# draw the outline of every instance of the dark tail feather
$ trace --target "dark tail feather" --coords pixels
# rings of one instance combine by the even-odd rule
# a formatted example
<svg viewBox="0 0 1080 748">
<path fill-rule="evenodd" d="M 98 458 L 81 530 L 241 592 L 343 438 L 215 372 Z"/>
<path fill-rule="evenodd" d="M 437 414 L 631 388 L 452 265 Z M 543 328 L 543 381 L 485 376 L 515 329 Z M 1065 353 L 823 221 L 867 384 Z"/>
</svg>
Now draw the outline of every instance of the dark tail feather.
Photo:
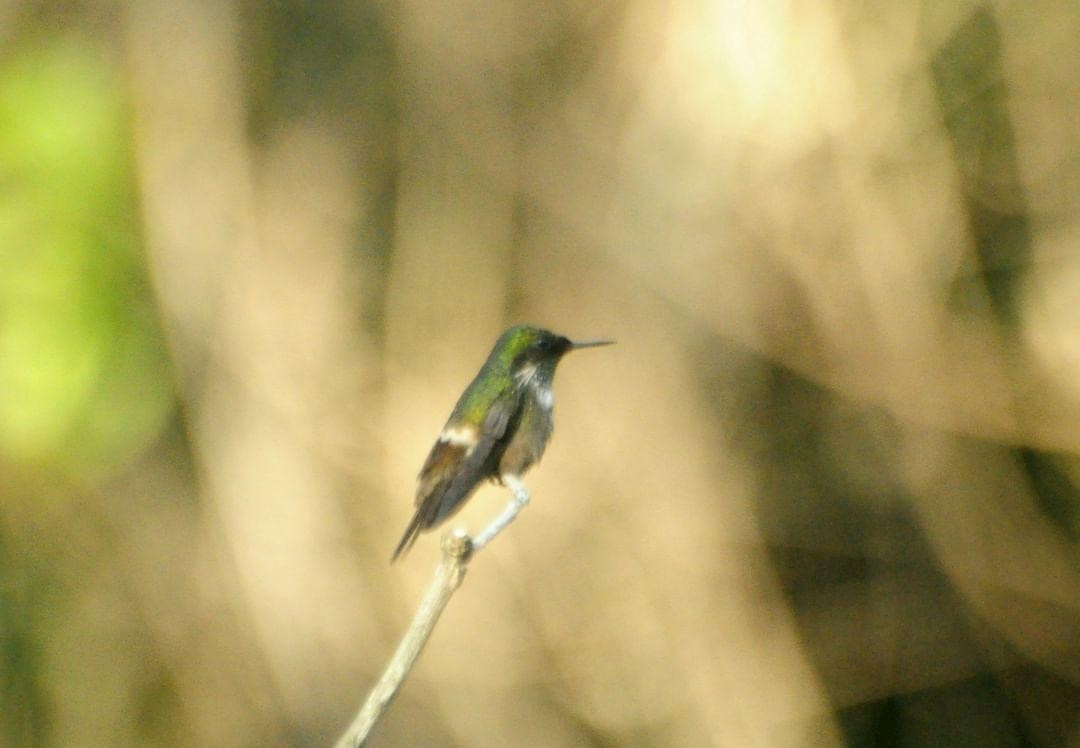
<svg viewBox="0 0 1080 748">
<path fill-rule="evenodd" d="M 404 533 L 391 559 L 391 564 L 409 550 L 421 532 L 437 525 L 441 520 L 439 509 L 443 502 L 447 487 L 446 482 L 442 482 L 420 502 L 414 515 Z"/>
<path fill-rule="evenodd" d="M 424 513 L 421 507 L 416 512 L 406 529 L 391 558 L 391 563 L 393 563 L 410 549 L 416 540 L 424 525 Z"/>
</svg>

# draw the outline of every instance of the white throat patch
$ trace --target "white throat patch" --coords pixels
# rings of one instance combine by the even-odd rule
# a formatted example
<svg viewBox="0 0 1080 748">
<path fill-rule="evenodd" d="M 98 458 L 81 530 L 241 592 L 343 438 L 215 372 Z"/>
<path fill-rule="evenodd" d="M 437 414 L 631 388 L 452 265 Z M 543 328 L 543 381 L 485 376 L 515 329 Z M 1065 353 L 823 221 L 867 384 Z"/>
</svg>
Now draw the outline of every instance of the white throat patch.
<svg viewBox="0 0 1080 748">
<path fill-rule="evenodd" d="M 551 387 L 544 388 L 544 387 L 533 386 L 533 391 L 538 401 L 542 407 L 551 412 L 554 403 L 553 390 Z"/>
<path fill-rule="evenodd" d="M 551 411 L 553 407 L 553 392 L 550 386 L 544 387 L 537 382 L 536 375 L 539 368 L 534 364 L 524 367 L 515 374 L 515 379 L 519 386 L 529 388 L 538 403 L 542 407 L 547 411 Z"/>
<path fill-rule="evenodd" d="M 524 386 L 530 384 L 537 371 L 537 365 L 532 364 L 522 367 L 519 371 L 515 373 L 515 378 L 520 386 Z"/>
</svg>

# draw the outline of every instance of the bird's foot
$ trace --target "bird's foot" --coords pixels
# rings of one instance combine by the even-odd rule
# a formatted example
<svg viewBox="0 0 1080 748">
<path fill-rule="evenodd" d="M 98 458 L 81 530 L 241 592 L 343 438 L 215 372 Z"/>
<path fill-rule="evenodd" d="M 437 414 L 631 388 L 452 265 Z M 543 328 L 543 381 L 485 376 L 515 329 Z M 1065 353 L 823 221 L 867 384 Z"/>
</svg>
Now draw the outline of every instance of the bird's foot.
<svg viewBox="0 0 1080 748">
<path fill-rule="evenodd" d="M 530 492 L 520 479 L 512 476 L 503 476 L 504 483 L 510 490 L 512 494 L 514 504 L 518 506 L 518 511 L 523 508 L 529 503 L 531 496 Z"/>
<path fill-rule="evenodd" d="M 511 490 L 512 499 L 503 510 L 484 530 L 474 537 L 472 545 L 474 553 L 484 547 L 508 525 L 515 519 L 517 515 L 530 501 L 530 493 L 521 480 L 514 476 L 501 476 L 501 482 Z"/>
</svg>

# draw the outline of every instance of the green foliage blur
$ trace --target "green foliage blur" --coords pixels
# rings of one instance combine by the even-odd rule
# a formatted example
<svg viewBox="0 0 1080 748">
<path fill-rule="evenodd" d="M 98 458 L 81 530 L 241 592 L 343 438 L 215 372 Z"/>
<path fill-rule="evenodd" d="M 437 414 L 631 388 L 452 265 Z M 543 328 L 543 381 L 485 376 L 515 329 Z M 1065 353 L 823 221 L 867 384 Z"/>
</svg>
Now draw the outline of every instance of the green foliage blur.
<svg viewBox="0 0 1080 748">
<path fill-rule="evenodd" d="M 80 619 L 88 573 L 93 575 L 105 550 L 100 524 L 106 517 L 99 492 L 153 444 L 168 424 L 175 405 L 168 360 L 146 272 L 136 194 L 129 105 L 116 55 L 90 33 L 32 28 L 0 53 L 0 650 L 1 744 L 13 746 L 41 745 L 57 739 L 56 700 L 68 701 L 56 687 L 63 682 L 107 684 L 109 677 L 70 678 L 77 653 L 68 645 Z"/>
<path fill-rule="evenodd" d="M 73 479 L 103 478 L 148 445 L 166 424 L 173 402 L 166 355 L 146 275 L 140 242 L 129 115 L 121 71 L 101 42 L 68 32 L 22 39 L 0 59 L 0 170 L 4 184 L 0 204 L 0 460 L 14 468 L 60 470 Z"/>
</svg>

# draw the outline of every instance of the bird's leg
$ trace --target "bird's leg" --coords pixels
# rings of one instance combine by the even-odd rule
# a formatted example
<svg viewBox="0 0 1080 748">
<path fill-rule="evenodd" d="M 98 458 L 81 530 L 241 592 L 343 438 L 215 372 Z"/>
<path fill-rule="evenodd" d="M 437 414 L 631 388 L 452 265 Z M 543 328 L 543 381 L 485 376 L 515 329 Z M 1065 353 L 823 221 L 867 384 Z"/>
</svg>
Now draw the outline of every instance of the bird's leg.
<svg viewBox="0 0 1080 748">
<path fill-rule="evenodd" d="M 501 478 L 503 484 L 508 487 L 512 494 L 512 498 L 504 509 L 483 531 L 473 538 L 473 551 L 479 551 L 506 527 L 529 502 L 530 498 L 530 493 L 521 480 L 517 476 L 505 475 Z"/>
</svg>

